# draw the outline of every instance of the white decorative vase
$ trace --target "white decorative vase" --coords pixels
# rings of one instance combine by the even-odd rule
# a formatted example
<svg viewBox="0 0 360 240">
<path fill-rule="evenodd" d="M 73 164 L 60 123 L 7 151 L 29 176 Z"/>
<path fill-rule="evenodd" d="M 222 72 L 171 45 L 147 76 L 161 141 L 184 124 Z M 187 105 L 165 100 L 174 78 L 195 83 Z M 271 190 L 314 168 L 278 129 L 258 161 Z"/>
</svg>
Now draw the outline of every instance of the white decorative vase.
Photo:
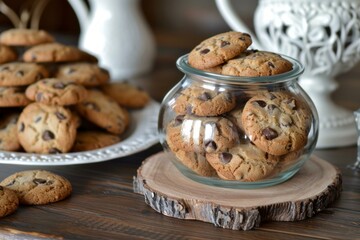
<svg viewBox="0 0 360 240">
<path fill-rule="evenodd" d="M 253 46 L 256 48 L 280 53 L 291 56 L 301 61 L 305 68 L 305 72 L 299 81 L 300 84 L 312 99 L 318 111 L 320 120 L 319 138 L 317 148 L 339 147 L 356 144 L 357 134 L 353 112 L 335 104 L 331 98 L 331 93 L 337 89 L 338 85 L 335 78 L 338 74 L 350 70 L 360 59 L 360 0 L 260 0 L 254 15 L 255 30 L 257 34 Z M 217 5 L 223 17 L 234 30 L 248 32 L 254 36 L 240 19 L 234 10 L 229 0 L 216 0 Z"/>
<path fill-rule="evenodd" d="M 86 6 L 84 0 L 68 0 L 77 15 L 80 24 L 81 30 L 79 42 L 79 47 L 93 54 L 99 58 L 99 64 L 109 70 L 113 80 L 122 80 L 136 76 L 148 72 L 152 67 L 155 55 L 155 43 L 151 32 L 139 8 L 139 0 L 89 0 L 90 10 Z"/>
</svg>

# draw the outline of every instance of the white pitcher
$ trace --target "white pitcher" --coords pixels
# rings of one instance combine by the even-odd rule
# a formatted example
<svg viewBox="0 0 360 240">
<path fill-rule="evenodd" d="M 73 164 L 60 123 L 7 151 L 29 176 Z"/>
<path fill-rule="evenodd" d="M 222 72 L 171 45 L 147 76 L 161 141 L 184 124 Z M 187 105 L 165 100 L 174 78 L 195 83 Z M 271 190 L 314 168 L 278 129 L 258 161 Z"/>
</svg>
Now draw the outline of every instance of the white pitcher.
<svg viewBox="0 0 360 240">
<path fill-rule="evenodd" d="M 93 54 L 99 58 L 99 64 L 110 71 L 111 76 L 113 81 L 120 81 L 148 72 L 152 67 L 155 54 L 155 42 L 148 26 L 144 19 L 139 7 L 139 0 L 89 0 L 90 10 L 83 0 L 68 0 L 77 15 L 80 24 L 81 30 L 79 41 L 79 47 Z"/>
<path fill-rule="evenodd" d="M 259 0 L 254 15 L 254 24 L 257 37 L 252 33 L 239 17 L 230 0 L 215 0 L 220 13 L 232 29 L 250 33 L 253 37 L 253 48 L 272 51 L 291 56 L 301 61 L 305 67 L 305 71 L 299 82 L 312 99 L 319 113 L 320 121 L 318 148 L 337 147 L 355 144 L 357 135 L 353 112 L 335 104 L 331 98 L 331 93 L 337 89 L 338 85 L 335 80 L 335 76 L 352 68 L 360 59 L 360 17 L 359 13 L 360 5 L 360 0 Z"/>
</svg>

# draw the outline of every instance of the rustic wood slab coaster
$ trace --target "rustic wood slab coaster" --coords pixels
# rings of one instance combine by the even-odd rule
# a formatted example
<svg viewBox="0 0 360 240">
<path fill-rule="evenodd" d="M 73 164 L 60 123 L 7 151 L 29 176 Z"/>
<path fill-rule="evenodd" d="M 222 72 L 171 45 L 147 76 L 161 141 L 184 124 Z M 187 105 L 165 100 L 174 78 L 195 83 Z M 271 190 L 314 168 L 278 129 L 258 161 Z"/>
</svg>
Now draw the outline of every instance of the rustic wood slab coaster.
<svg viewBox="0 0 360 240">
<path fill-rule="evenodd" d="M 212 223 L 216 226 L 236 230 L 248 230 L 259 226 L 261 221 L 296 221 L 312 217 L 318 212 L 324 209 L 340 195 L 341 188 L 341 175 L 338 169 L 326 161 L 314 156 L 310 158 L 296 175 L 284 183 L 270 187 L 255 189 L 233 189 L 211 186 L 196 182 L 183 175 L 167 158 L 166 153 L 162 152 L 147 158 L 137 171 L 137 175 L 134 179 L 134 192 L 144 195 L 146 203 L 159 213 L 176 218 L 191 220 L 198 220 Z"/>
</svg>

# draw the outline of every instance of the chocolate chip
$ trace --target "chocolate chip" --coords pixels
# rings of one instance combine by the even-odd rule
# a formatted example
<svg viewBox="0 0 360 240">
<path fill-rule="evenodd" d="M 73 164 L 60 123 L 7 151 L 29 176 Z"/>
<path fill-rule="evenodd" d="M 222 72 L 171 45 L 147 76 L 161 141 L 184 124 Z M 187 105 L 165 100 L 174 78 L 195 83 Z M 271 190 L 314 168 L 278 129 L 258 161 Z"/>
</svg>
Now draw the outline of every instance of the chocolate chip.
<svg viewBox="0 0 360 240">
<path fill-rule="evenodd" d="M 226 41 L 221 41 L 221 48 L 226 47 L 224 46 L 230 45 L 230 42 Z"/>
<path fill-rule="evenodd" d="M 239 40 L 244 41 L 246 40 L 245 37 L 240 37 Z"/>
<path fill-rule="evenodd" d="M 211 93 L 205 92 L 201 94 L 198 98 L 198 99 L 203 101 L 207 101 L 211 99 L 212 99 L 212 98 L 210 94 Z"/>
<path fill-rule="evenodd" d="M 184 119 L 184 115 L 179 115 L 177 116 L 176 116 L 174 120 L 175 120 L 175 126 L 178 126 L 182 124 Z"/>
<path fill-rule="evenodd" d="M 24 131 L 25 127 L 24 123 L 21 123 L 20 126 L 19 131 L 22 132 Z"/>
<path fill-rule="evenodd" d="M 33 181 L 33 183 L 38 184 L 36 185 L 41 184 L 45 184 L 47 181 L 44 179 L 39 178 L 35 178 Z"/>
<path fill-rule="evenodd" d="M 35 120 L 34 122 L 37 123 L 43 118 L 40 116 L 38 116 Z"/>
<path fill-rule="evenodd" d="M 37 102 L 40 102 L 42 98 L 43 94 L 44 93 L 40 92 L 36 94 L 35 98 Z"/>
<path fill-rule="evenodd" d="M 57 82 L 53 84 L 53 88 L 58 89 L 63 89 L 67 86 L 63 83 L 61 82 Z"/>
<path fill-rule="evenodd" d="M 208 140 L 206 141 L 205 142 L 205 146 L 207 149 L 210 148 L 209 150 L 216 150 L 217 148 L 217 147 L 216 143 L 212 140 Z"/>
<path fill-rule="evenodd" d="M 16 76 L 19 77 L 23 77 L 24 76 L 24 72 L 21 70 L 20 70 L 16 72 Z"/>
<path fill-rule="evenodd" d="M 50 150 L 49 148 L 49 153 L 52 154 L 62 153 L 59 149 L 55 148 L 51 148 Z"/>
<path fill-rule="evenodd" d="M 186 108 L 186 112 L 189 114 L 192 114 L 192 106 L 190 105 L 189 104 Z"/>
<path fill-rule="evenodd" d="M 224 96 L 226 101 L 231 103 L 233 101 L 233 97 L 232 94 L 228 93 L 230 92 L 225 92 Z"/>
<path fill-rule="evenodd" d="M 277 136 L 278 138 L 278 133 L 276 132 L 277 131 L 269 127 L 268 127 L 264 129 L 263 128 L 262 134 L 267 140 L 271 140 L 276 138 Z"/>
<path fill-rule="evenodd" d="M 219 156 L 220 161 L 225 164 L 229 163 L 232 159 L 233 155 L 231 153 L 223 152 L 225 153 L 220 153 Z"/>
<path fill-rule="evenodd" d="M 15 182 L 15 180 L 13 180 L 5 186 L 8 186 L 6 187 L 13 185 Z"/>
<path fill-rule="evenodd" d="M 31 61 L 35 62 L 37 58 L 38 57 L 34 54 L 32 54 L 31 57 Z"/>
<path fill-rule="evenodd" d="M 66 118 L 67 117 L 63 114 L 59 112 L 55 112 L 56 117 L 60 120 L 65 120 Z"/>
<path fill-rule="evenodd" d="M 46 141 L 54 139 L 55 137 L 54 133 L 48 130 L 45 130 L 42 135 L 42 139 Z"/>
<path fill-rule="evenodd" d="M 77 70 L 73 68 L 68 68 L 66 72 L 66 74 L 71 74 Z"/>
<path fill-rule="evenodd" d="M 269 92 L 270 98 L 270 100 L 276 99 L 276 96 L 273 94 Z"/>
<path fill-rule="evenodd" d="M 200 50 L 200 54 L 206 54 L 210 52 L 210 50 L 206 48 L 207 49 L 203 49 L 201 52 Z"/>
<path fill-rule="evenodd" d="M 279 108 L 277 106 L 273 104 L 269 104 L 268 107 L 269 110 L 272 111 L 274 111 L 272 110 Z"/>
<path fill-rule="evenodd" d="M 272 62 L 268 62 L 269 67 L 274 68 L 275 68 L 274 64 Z"/>
<path fill-rule="evenodd" d="M 265 101 L 261 100 L 256 100 L 258 101 L 253 101 L 253 103 L 257 103 L 259 106 L 263 108 L 266 107 L 267 103 Z"/>
<path fill-rule="evenodd" d="M 7 66 L 3 67 L 2 66 L 1 71 L 7 71 L 11 69 Z"/>
<path fill-rule="evenodd" d="M 289 107 L 290 109 L 295 110 L 297 109 L 296 100 L 294 99 L 290 99 L 286 101 L 286 103 Z"/>
</svg>

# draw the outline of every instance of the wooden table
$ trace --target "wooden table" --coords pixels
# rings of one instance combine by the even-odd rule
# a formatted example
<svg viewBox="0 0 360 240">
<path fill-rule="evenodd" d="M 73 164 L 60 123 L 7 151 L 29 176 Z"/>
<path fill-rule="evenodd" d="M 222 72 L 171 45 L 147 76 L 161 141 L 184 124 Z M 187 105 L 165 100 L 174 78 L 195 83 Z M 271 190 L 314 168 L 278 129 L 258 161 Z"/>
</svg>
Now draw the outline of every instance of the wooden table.
<svg viewBox="0 0 360 240">
<path fill-rule="evenodd" d="M 130 156 L 105 162 L 81 165 L 35 167 L 19 165 L 8 165 L 4 164 L 0 166 L 0 179 L 15 172 L 30 169 L 46 169 L 64 176 L 70 180 L 73 185 L 73 193 L 71 197 L 63 201 L 49 205 L 37 206 L 21 206 L 16 213 L 0 219 L 0 239 L 310 239 L 360 239 L 360 176 L 346 166 L 355 163 L 357 147 L 353 146 L 335 149 L 316 150 L 315 154 L 340 168 L 343 175 L 343 190 L 339 199 L 328 208 L 310 219 L 297 222 L 273 222 L 263 223 L 259 228 L 249 231 L 235 231 L 217 228 L 210 224 L 196 221 L 188 221 L 171 218 L 161 215 L 145 204 L 143 196 L 134 193 L 132 183 L 137 169 L 145 158 L 162 150 L 161 145 L 157 144 L 147 150 Z M 182 45 L 181 41 L 172 41 L 183 35 L 169 37 L 157 32 L 157 40 L 159 44 L 159 54 L 152 72 L 133 81 L 149 91 L 153 98 L 160 101 L 164 95 L 183 75 L 175 67 L 175 59 L 188 51 L 199 39 L 195 39 L 187 45 Z M 360 107 L 360 69 L 358 65 L 347 74 L 339 77 L 340 87 L 334 95 L 336 102 L 353 110 Z"/>
</svg>

